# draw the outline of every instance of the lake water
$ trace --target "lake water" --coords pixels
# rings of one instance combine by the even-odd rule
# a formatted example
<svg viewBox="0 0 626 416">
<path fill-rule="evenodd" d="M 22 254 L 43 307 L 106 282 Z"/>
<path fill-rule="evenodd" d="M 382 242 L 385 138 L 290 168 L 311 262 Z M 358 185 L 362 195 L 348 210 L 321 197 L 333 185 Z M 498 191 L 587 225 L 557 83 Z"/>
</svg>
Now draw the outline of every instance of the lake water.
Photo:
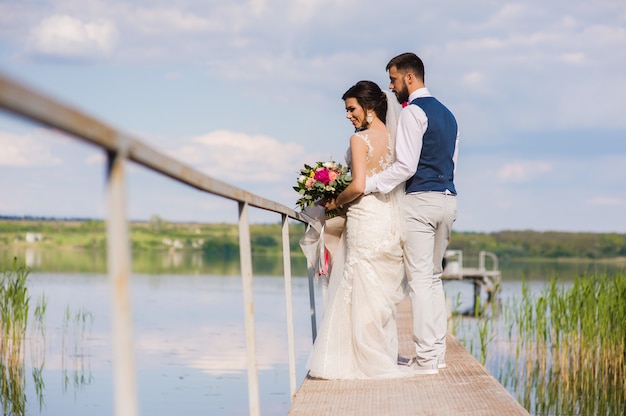
<svg viewBox="0 0 626 416">
<path fill-rule="evenodd" d="M 131 288 L 137 387 L 140 414 L 229 415 L 247 415 L 248 411 L 246 357 L 241 280 L 237 274 L 237 263 L 226 265 L 191 256 L 180 258 L 162 255 L 152 273 L 134 273 Z M 90 271 L 88 266 L 77 267 L 77 271 L 58 266 L 56 272 L 45 271 L 48 257 L 51 265 L 67 254 L 32 253 L 27 257 L 33 268 L 28 281 L 31 309 L 44 295 L 46 300 L 44 353 L 32 342 L 26 344 L 24 385 L 27 415 L 113 415 L 110 316 L 110 289 L 107 276 L 102 272 Z M 283 279 L 273 273 L 282 268 L 280 259 L 257 259 L 255 269 L 269 271 L 263 275 L 255 271 L 254 293 L 261 413 L 269 415 L 286 414 L 289 407 L 287 336 Z M 521 262 L 500 264 L 504 279 L 500 299 L 504 302 L 520 292 L 522 278 L 527 279 L 535 290 L 540 290 L 553 274 L 562 277 L 565 284 L 575 276 L 587 272 L 616 270 L 624 267 L 589 263 Z M 298 260 L 294 268 L 293 292 L 298 386 L 306 374 L 304 366 L 311 346 L 308 285 L 302 260 Z M 447 296 L 458 299 L 458 309 L 470 308 L 473 291 L 470 283 L 455 282 L 446 285 Z M 475 324 L 470 317 L 456 326 L 472 352 L 478 357 Z M 68 264 L 92 264 L 97 271 L 104 264 L 101 258 L 73 253 L 71 257 L 83 259 Z M 39 393 L 31 373 L 42 364 L 43 391 Z M 499 364 L 486 362 L 488 370 L 497 373 Z M 1 253 L 4 260 L 14 253 Z M 319 305 L 321 293 L 318 286 L 317 297 Z M 223 274 L 214 274 L 214 270 L 224 270 Z"/>
<path fill-rule="evenodd" d="M 239 415 L 248 413 L 246 354 L 240 278 L 228 276 L 158 275 L 134 275 L 132 279 L 132 306 L 139 406 L 141 414 L 184 414 Z M 45 382 L 43 415 L 113 415 L 109 284 L 105 275 L 31 273 L 29 286 L 31 299 L 35 300 L 45 294 L 48 305 L 46 316 L 47 327 L 45 364 L 43 378 Z M 262 276 L 254 278 L 257 345 L 261 406 L 264 414 L 285 414 L 289 406 L 289 393 L 287 339 L 283 279 Z M 311 340 L 307 279 L 294 279 L 293 286 L 298 383 L 304 378 L 304 365 Z M 29 383 L 30 367 L 26 361 L 28 414 L 39 414 L 33 383 Z M 80 311 L 90 313 L 85 324 Z M 66 318 L 68 307 L 71 317 L 68 324 Z"/>
</svg>

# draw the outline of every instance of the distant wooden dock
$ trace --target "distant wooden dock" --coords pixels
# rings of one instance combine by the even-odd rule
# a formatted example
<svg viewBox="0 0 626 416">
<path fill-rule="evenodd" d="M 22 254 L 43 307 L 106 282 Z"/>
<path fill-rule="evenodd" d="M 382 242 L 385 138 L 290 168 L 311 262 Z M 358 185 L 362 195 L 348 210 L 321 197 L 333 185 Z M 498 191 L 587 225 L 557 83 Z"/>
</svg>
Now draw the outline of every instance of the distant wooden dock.
<svg viewBox="0 0 626 416">
<path fill-rule="evenodd" d="M 344 416 L 381 415 L 403 416 L 408 415 L 451 416 L 457 415 L 472 416 L 530 415 L 501 384 L 468 352 L 464 348 L 456 338 L 449 334 L 447 340 L 447 368 L 441 369 L 437 375 L 420 375 L 409 378 L 381 380 L 322 380 L 306 377 L 295 397 L 288 415 L 301 416 L 338 415 Z M 401 304 L 398 313 L 398 320 L 401 356 L 410 356 L 412 349 L 410 304 L 407 300 Z"/>
<path fill-rule="evenodd" d="M 471 313 L 477 310 L 476 307 L 480 306 L 479 312 L 482 312 L 482 306 L 476 303 L 480 301 L 483 288 L 487 296 L 487 302 L 492 300 L 501 287 L 501 274 L 498 263 L 498 259 L 495 254 L 485 251 L 479 252 L 478 267 L 474 268 L 468 268 L 463 266 L 463 254 L 461 250 L 447 250 L 445 256 L 444 261 L 445 266 L 443 271 L 442 280 L 464 280 L 473 282 L 474 294 L 474 306 Z"/>
</svg>

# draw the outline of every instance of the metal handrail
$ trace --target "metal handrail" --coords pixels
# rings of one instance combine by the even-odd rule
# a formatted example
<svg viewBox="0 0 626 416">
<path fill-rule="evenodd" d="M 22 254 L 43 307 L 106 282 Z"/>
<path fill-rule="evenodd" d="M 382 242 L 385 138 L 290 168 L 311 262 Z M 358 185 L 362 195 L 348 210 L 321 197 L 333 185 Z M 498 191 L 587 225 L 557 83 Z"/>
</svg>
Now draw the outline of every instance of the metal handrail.
<svg viewBox="0 0 626 416">
<path fill-rule="evenodd" d="M 249 415 L 260 415 L 252 281 L 252 268 L 250 234 L 248 215 L 249 206 L 281 214 L 282 228 L 284 273 L 286 300 L 290 390 L 292 401 L 296 391 L 295 349 L 291 284 L 291 270 L 288 222 L 290 218 L 308 224 L 309 219 L 294 210 L 276 202 L 256 195 L 213 178 L 163 153 L 83 112 L 57 101 L 0 74 L 0 109 L 34 122 L 60 130 L 74 137 L 103 149 L 107 155 L 107 225 L 108 275 L 113 288 L 112 303 L 113 366 L 115 414 L 119 416 L 134 416 L 138 415 L 137 394 L 133 350 L 129 281 L 131 271 L 130 248 L 126 205 L 125 166 L 128 159 L 155 172 L 202 191 L 239 202 L 239 239 L 247 355 Z M 315 311 L 314 296 L 311 292 L 310 296 L 313 331 L 315 335 Z M 309 269 L 309 281 L 313 277 Z"/>
<path fill-rule="evenodd" d="M 483 250 L 479 252 L 479 269 L 482 270 L 487 270 L 486 267 L 486 257 L 490 257 L 491 259 L 491 267 L 492 268 L 488 269 L 493 271 L 498 270 L 498 257 L 494 253 Z"/>
</svg>

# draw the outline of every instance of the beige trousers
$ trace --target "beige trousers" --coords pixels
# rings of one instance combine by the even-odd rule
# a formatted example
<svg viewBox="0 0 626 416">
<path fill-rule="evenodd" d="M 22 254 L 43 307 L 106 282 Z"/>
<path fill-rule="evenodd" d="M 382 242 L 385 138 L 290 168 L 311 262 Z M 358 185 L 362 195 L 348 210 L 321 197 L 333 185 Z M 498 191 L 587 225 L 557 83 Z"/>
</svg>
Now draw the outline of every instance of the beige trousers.
<svg viewBox="0 0 626 416">
<path fill-rule="evenodd" d="M 457 215 L 457 201 L 455 195 L 436 192 L 420 192 L 406 195 L 405 210 L 407 229 L 404 251 L 405 265 L 413 313 L 413 335 L 418 367 L 436 367 L 437 363 L 444 359 L 446 347 L 445 341 L 447 330 L 447 318 L 445 298 L 441 277 L 443 272 L 442 261 L 449 242 L 452 227 Z"/>
</svg>

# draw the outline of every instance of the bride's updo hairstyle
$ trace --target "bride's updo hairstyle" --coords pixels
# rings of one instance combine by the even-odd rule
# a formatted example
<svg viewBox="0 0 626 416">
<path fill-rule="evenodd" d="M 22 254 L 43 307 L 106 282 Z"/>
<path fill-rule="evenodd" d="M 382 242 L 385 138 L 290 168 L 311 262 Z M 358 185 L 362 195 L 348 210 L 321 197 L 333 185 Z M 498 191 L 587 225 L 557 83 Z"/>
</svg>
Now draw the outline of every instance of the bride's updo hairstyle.
<svg viewBox="0 0 626 416">
<path fill-rule="evenodd" d="M 384 123 L 386 123 L 387 106 L 387 98 L 378 85 L 371 81 L 363 80 L 358 82 L 344 93 L 342 97 L 344 101 L 349 98 L 355 98 L 361 107 L 365 110 L 373 110 L 379 119 Z"/>
</svg>

